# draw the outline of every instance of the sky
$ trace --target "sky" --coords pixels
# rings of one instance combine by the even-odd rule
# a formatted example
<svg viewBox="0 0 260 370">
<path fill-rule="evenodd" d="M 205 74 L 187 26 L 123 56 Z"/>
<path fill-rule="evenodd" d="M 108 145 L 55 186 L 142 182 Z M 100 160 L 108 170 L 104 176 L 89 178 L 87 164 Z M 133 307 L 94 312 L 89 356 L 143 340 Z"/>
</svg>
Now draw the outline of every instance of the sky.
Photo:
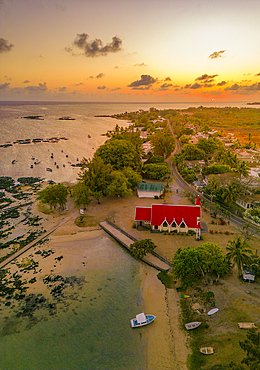
<svg viewBox="0 0 260 370">
<path fill-rule="evenodd" d="M 249 102 L 260 101 L 260 0 L 79 0 L 0 0 L 0 100 L 11 100 L 111 102 L 206 102 L 216 101 L 227 102 L 245 101 Z"/>
</svg>

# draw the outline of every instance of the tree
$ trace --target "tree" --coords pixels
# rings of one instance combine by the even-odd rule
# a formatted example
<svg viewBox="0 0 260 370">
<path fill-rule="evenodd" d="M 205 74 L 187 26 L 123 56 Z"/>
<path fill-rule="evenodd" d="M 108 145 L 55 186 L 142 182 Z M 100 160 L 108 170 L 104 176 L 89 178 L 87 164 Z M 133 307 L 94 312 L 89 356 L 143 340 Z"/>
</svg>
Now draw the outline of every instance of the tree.
<svg viewBox="0 0 260 370">
<path fill-rule="evenodd" d="M 166 162 L 158 164 L 154 163 L 144 165 L 142 169 L 142 174 L 144 178 L 151 179 L 159 180 L 160 179 L 166 175 L 170 174 L 171 172 Z"/>
<path fill-rule="evenodd" d="M 246 352 L 247 356 L 242 361 L 242 363 L 246 364 L 249 368 L 251 370 L 260 370 L 260 333 L 255 331 L 257 330 L 255 329 L 249 329 L 247 333 L 247 337 L 248 338 L 243 341 L 239 341 L 239 343 L 242 349 Z"/>
<path fill-rule="evenodd" d="M 119 196 L 128 196 L 132 195 L 131 185 L 128 180 L 127 178 L 122 172 L 118 171 L 113 171 L 111 174 L 111 179 L 110 183 L 107 188 L 107 193 L 112 195 Z"/>
<path fill-rule="evenodd" d="M 95 156 L 92 160 L 88 160 L 84 158 L 82 162 L 81 172 L 79 174 L 79 179 L 84 185 L 84 187 L 89 189 L 91 195 L 100 203 L 99 201 L 103 196 L 107 194 L 107 188 L 110 181 L 111 173 L 113 169 L 110 164 L 105 164 L 102 158 Z"/>
<path fill-rule="evenodd" d="M 243 265 L 251 265 L 252 263 L 252 259 L 248 254 L 248 253 L 252 254 L 253 253 L 248 242 L 244 240 L 243 241 L 241 236 L 236 236 L 236 238 L 232 241 L 228 241 L 227 251 L 226 258 L 227 256 L 228 260 L 233 261 L 233 266 L 236 265 L 238 269 L 238 276 L 240 277 L 242 273 L 242 269 Z"/>
<path fill-rule="evenodd" d="M 183 159 L 188 160 L 201 160 L 206 159 L 206 154 L 203 150 L 199 148 L 195 145 L 191 144 L 185 144 L 183 147 L 182 151 L 182 155 Z"/>
<path fill-rule="evenodd" d="M 222 249 L 216 244 L 208 242 L 197 247 L 193 247 L 179 248 L 174 256 L 173 261 L 172 271 L 175 278 L 181 280 L 183 286 L 192 286 L 198 284 L 202 279 L 207 277 L 208 274 L 212 274 L 217 275 L 217 278 L 224 275 L 230 271 L 229 263 L 226 259 L 222 254 Z"/>
<path fill-rule="evenodd" d="M 206 153 L 208 154 L 212 154 L 215 153 L 215 152 L 219 146 L 221 142 L 217 139 L 211 138 L 207 139 L 203 138 L 199 138 L 197 145 L 196 143 L 197 148 L 201 149 L 202 150 Z"/>
<path fill-rule="evenodd" d="M 67 201 L 67 197 L 69 192 L 67 187 L 61 184 L 56 184 L 58 185 L 52 185 L 47 187 L 40 192 L 36 200 L 40 200 L 41 202 L 49 205 L 51 209 L 57 205 L 58 205 L 63 209 Z"/>
<path fill-rule="evenodd" d="M 122 172 L 125 176 L 130 184 L 131 189 L 135 189 L 137 185 L 137 183 L 142 181 L 142 177 L 141 175 L 137 173 L 129 167 L 125 168 L 124 168 Z"/>
<path fill-rule="evenodd" d="M 152 135 L 150 140 L 153 148 L 153 151 L 154 155 L 159 155 L 164 157 L 165 158 L 169 157 L 173 151 L 175 147 L 175 140 L 173 136 L 169 133 L 161 132 L 159 131 Z"/>
<path fill-rule="evenodd" d="M 141 159 L 140 154 L 134 145 L 130 141 L 126 140 L 116 139 L 112 139 L 114 140 L 109 140 L 103 145 L 98 148 L 95 154 L 95 157 L 100 157 L 105 164 L 110 164 L 114 170 L 121 170 L 125 167 L 130 167 L 137 170 L 140 168 L 141 163 Z"/>
<path fill-rule="evenodd" d="M 153 251 L 156 247 L 156 246 L 151 239 L 142 239 L 142 240 L 134 242 L 134 243 L 130 245 L 130 251 L 133 256 L 138 259 L 141 259 L 149 253 Z"/>
<path fill-rule="evenodd" d="M 80 182 L 73 186 L 72 191 L 72 196 L 75 200 L 75 206 L 77 207 L 81 207 L 81 206 L 85 209 L 90 203 L 91 202 L 90 193 L 90 189 L 86 186 L 84 182 Z"/>
</svg>

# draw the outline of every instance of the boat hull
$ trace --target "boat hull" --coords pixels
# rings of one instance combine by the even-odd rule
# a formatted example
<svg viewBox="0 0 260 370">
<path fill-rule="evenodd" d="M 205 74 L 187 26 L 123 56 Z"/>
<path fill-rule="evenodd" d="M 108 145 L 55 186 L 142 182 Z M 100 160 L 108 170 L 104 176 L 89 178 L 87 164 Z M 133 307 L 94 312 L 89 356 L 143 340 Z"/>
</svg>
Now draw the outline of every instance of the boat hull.
<svg viewBox="0 0 260 370">
<path fill-rule="evenodd" d="M 201 322 L 193 322 L 185 324 L 185 328 L 188 330 L 190 330 L 198 328 L 201 324 Z"/>
<path fill-rule="evenodd" d="M 156 317 L 157 316 L 151 315 L 145 315 L 146 320 L 144 322 L 138 323 L 136 318 L 130 320 L 131 327 L 134 328 L 144 326 L 149 324 L 153 322 Z"/>
<path fill-rule="evenodd" d="M 204 348 L 200 348 L 200 351 L 202 354 L 209 355 L 214 353 L 214 351 L 213 347 L 202 347 Z"/>
</svg>

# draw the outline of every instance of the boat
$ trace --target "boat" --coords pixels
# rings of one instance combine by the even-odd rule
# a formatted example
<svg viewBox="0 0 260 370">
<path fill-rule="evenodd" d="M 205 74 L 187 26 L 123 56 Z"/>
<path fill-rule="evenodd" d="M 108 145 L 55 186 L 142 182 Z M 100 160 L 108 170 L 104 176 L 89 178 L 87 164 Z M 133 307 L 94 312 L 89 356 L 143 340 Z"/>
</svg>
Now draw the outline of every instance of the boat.
<svg viewBox="0 0 260 370">
<path fill-rule="evenodd" d="M 180 298 L 185 298 L 183 299 L 190 298 L 190 296 L 188 295 L 180 295 Z"/>
<path fill-rule="evenodd" d="M 14 160 L 12 160 L 12 164 L 15 164 L 17 162 L 14 158 Z"/>
<path fill-rule="evenodd" d="M 214 314 L 220 310 L 217 308 L 215 308 L 211 310 L 206 314 L 210 316 Z"/>
<path fill-rule="evenodd" d="M 185 324 L 185 328 L 188 330 L 194 329 L 200 326 L 201 324 L 201 322 L 192 322 Z"/>
<path fill-rule="evenodd" d="M 246 329 L 257 328 L 257 326 L 253 323 L 238 323 L 239 327 L 239 328 Z"/>
<path fill-rule="evenodd" d="M 35 165 L 40 163 L 41 161 L 39 159 L 35 159 L 34 163 Z"/>
<path fill-rule="evenodd" d="M 46 168 L 46 171 L 52 172 L 52 169 L 50 168 Z"/>
<path fill-rule="evenodd" d="M 213 354 L 214 352 L 214 351 L 213 347 L 202 347 L 204 348 L 200 348 L 200 352 L 203 354 L 210 355 L 208 354 Z"/>
<path fill-rule="evenodd" d="M 153 322 L 156 317 L 157 316 L 151 315 L 146 315 L 143 313 L 137 314 L 135 318 L 130 320 L 131 326 L 132 328 L 143 326 L 148 324 L 152 322 Z"/>
</svg>

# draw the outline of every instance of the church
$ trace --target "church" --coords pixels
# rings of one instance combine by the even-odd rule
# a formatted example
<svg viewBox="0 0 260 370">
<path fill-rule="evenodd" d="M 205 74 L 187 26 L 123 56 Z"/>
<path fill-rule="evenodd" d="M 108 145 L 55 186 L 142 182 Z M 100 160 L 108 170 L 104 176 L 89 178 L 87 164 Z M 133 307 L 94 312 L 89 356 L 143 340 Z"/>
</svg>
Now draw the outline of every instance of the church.
<svg viewBox="0 0 260 370">
<path fill-rule="evenodd" d="M 201 203 L 198 195 L 195 205 L 180 205 L 158 204 L 152 204 L 151 207 L 143 207 L 137 206 L 135 212 L 135 217 L 136 227 L 143 226 L 149 226 L 152 232 L 166 232 L 187 233 L 190 231 L 196 232 L 196 239 L 200 239 L 201 227 L 200 221 L 201 217 Z"/>
</svg>

